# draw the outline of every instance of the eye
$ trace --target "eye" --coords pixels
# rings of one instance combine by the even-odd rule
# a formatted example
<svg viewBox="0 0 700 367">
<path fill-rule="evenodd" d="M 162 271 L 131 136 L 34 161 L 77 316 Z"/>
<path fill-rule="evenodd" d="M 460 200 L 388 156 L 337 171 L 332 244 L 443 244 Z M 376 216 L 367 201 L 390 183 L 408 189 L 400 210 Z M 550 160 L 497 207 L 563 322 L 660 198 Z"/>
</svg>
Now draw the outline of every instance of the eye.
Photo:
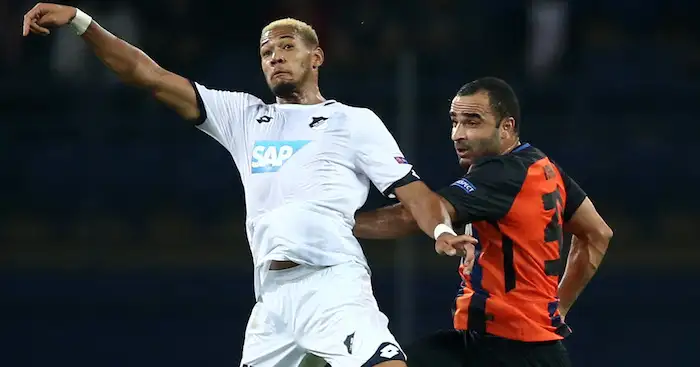
<svg viewBox="0 0 700 367">
<path fill-rule="evenodd" d="M 271 51 L 269 50 L 264 50 L 261 54 L 262 57 L 269 57 L 271 55 Z"/>
<path fill-rule="evenodd" d="M 285 44 L 283 47 L 283 49 L 288 50 L 292 49 L 295 47 L 291 44 Z"/>
</svg>

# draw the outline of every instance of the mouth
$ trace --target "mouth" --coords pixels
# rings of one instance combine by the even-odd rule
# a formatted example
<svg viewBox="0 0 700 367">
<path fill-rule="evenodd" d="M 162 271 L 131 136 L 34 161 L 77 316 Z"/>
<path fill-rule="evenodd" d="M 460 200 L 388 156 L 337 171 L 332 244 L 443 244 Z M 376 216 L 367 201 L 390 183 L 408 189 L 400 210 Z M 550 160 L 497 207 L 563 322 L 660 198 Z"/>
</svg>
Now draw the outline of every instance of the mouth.
<svg viewBox="0 0 700 367">
<path fill-rule="evenodd" d="M 469 149 L 461 148 L 455 148 L 457 155 L 461 158 L 468 158 L 469 156 Z"/>
<path fill-rule="evenodd" d="M 290 76 L 291 74 L 289 72 L 283 71 L 274 71 L 271 77 L 273 78 L 277 76 L 284 75 Z"/>
</svg>

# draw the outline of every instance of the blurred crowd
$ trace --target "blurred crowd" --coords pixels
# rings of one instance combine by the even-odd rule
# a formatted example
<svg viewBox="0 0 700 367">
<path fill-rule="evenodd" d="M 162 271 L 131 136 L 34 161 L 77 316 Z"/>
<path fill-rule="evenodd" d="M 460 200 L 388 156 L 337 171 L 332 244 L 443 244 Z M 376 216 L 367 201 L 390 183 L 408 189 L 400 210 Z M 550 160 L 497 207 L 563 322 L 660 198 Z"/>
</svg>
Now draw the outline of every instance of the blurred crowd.
<svg viewBox="0 0 700 367">
<path fill-rule="evenodd" d="M 434 187 L 449 183 L 459 172 L 451 148 L 446 110 L 450 98 L 463 82 L 492 74 L 510 81 L 522 99 L 524 138 L 552 155 L 589 192 L 617 232 L 615 241 L 633 252 L 639 246 L 665 246 L 669 264 L 692 257 L 693 229 L 700 221 L 694 195 L 700 172 L 691 160 L 700 128 L 695 107 L 700 95 L 700 2 L 689 0 L 446 0 L 393 2 L 373 0 L 346 2 L 303 0 L 249 2 L 176 0 L 132 1 L 94 1 L 65 2 L 78 5 L 109 30 L 146 51 L 164 67 L 216 88 L 245 90 L 272 101 L 261 76 L 257 50 L 260 29 L 271 20 L 290 15 L 315 26 L 327 55 L 320 81 L 326 97 L 375 109 L 397 136 L 420 137 L 408 154 L 424 178 Z M 3 166 L 0 235 L 12 255 L 2 261 L 34 263 L 72 249 L 83 257 L 113 259 L 115 252 L 127 254 L 148 253 L 185 253 L 195 245 L 211 246 L 210 254 L 245 254 L 242 191 L 229 157 L 218 145 L 149 99 L 146 93 L 123 87 L 69 30 L 58 30 L 49 37 L 20 38 L 21 15 L 34 4 L 24 0 L 0 0 L 0 107 L 0 162 Z M 408 109 L 415 126 L 404 121 Z M 385 203 L 373 196 L 370 206 Z M 204 261 L 217 261 L 223 257 L 213 255 Z"/>
<path fill-rule="evenodd" d="M 504 0 L 500 1 L 468 0 L 403 1 L 400 6 L 388 1 L 360 0 L 340 5 L 333 2 L 316 0 L 270 1 L 241 4 L 237 2 L 178 0 L 144 2 L 124 0 L 63 1 L 87 9 L 104 25 L 129 41 L 140 46 L 172 69 L 191 74 L 227 54 L 254 53 L 261 27 L 271 20 L 289 16 L 306 21 L 318 31 L 333 70 L 373 72 L 394 64 L 397 56 L 408 50 L 417 52 L 427 64 L 437 66 L 442 74 L 464 69 L 475 75 L 497 71 L 507 77 L 521 77 L 540 82 L 598 67 L 598 72 L 609 72 L 626 62 L 637 73 L 652 73 L 644 78 L 686 77 L 698 71 L 700 54 L 697 36 L 700 28 L 695 21 L 700 5 L 691 0 L 611 0 Z M 95 76 L 80 72 L 87 62 L 81 48 L 67 34 L 55 38 L 47 48 L 46 42 L 28 44 L 17 37 L 22 14 L 35 3 L 25 0 L 2 0 L 0 4 L 2 25 L 3 71 L 11 75 L 19 69 L 27 69 L 30 64 L 47 67 L 33 71 L 40 74 L 50 71 L 53 77 L 87 78 Z M 615 61 L 619 64 L 603 66 L 601 61 Z"/>
</svg>

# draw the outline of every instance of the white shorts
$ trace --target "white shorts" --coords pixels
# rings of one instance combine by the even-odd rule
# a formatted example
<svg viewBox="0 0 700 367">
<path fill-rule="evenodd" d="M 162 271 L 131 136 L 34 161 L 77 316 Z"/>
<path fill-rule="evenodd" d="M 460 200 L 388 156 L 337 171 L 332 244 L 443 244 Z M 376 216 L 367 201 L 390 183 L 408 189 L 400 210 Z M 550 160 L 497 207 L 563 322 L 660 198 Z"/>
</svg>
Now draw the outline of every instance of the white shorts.
<svg viewBox="0 0 700 367">
<path fill-rule="evenodd" d="M 405 355 L 388 328 L 388 319 L 379 309 L 373 294 L 369 275 L 365 266 L 355 263 L 345 263 L 329 267 L 298 266 L 290 269 L 271 271 L 261 291 L 261 300 L 254 306 L 246 329 L 241 366 L 260 367 L 289 367 L 304 366 L 325 366 L 326 362 L 333 367 L 352 367 L 371 366 L 390 360 L 405 360 Z"/>
</svg>

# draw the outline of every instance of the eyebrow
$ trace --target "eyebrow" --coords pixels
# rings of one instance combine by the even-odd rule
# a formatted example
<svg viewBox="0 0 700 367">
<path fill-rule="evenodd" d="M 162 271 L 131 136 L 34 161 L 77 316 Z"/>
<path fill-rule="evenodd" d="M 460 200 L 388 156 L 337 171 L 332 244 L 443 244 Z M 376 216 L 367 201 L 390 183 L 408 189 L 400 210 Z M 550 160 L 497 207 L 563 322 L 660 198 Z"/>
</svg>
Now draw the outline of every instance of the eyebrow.
<svg viewBox="0 0 700 367">
<path fill-rule="evenodd" d="M 459 113 L 460 116 L 461 115 L 471 119 L 479 119 L 483 120 L 483 118 L 480 114 L 476 113 L 469 113 L 461 112 L 463 113 Z M 450 111 L 450 116 L 454 116 L 459 115 L 455 112 L 453 111 Z"/>
<path fill-rule="evenodd" d="M 296 38 L 292 35 L 282 35 L 284 36 L 280 36 L 279 39 L 292 39 Z M 262 47 L 271 41 L 270 40 L 268 37 L 266 40 L 261 43 L 260 47 Z"/>
</svg>

